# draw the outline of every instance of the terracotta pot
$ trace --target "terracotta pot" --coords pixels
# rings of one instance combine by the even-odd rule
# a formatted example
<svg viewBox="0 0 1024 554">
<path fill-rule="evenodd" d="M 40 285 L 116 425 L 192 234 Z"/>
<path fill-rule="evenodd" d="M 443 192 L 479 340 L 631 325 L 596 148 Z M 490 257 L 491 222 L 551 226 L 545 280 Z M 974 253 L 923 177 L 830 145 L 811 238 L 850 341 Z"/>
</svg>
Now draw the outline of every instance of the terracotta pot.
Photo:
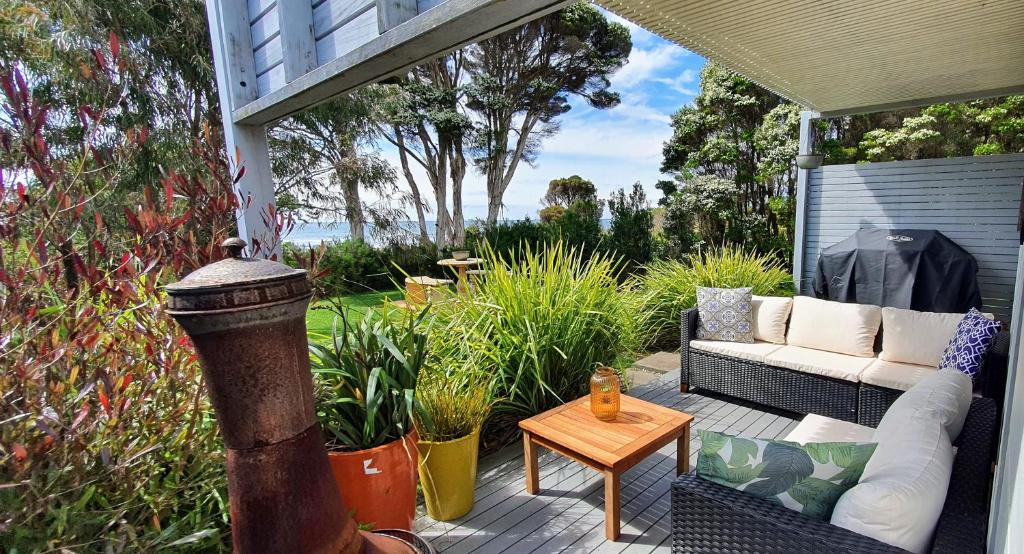
<svg viewBox="0 0 1024 554">
<path fill-rule="evenodd" d="M 414 431 L 401 439 L 375 448 L 352 452 L 329 452 L 329 462 L 345 507 L 359 524 L 370 526 L 374 529 L 396 529 L 411 530 L 416 508 L 417 463 L 416 436 Z"/>
</svg>

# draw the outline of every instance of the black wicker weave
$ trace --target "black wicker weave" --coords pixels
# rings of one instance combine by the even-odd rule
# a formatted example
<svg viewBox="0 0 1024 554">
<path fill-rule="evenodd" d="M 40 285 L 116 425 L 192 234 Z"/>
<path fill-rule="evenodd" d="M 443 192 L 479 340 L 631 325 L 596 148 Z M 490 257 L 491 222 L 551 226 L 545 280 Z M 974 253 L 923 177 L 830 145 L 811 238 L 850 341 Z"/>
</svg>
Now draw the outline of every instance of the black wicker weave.
<svg viewBox="0 0 1024 554">
<path fill-rule="evenodd" d="M 801 414 L 813 413 L 874 427 L 888 408 L 904 391 L 812 374 L 690 348 L 690 341 L 696 338 L 699 321 L 698 309 L 685 310 L 681 319 L 681 390 L 698 389 L 718 393 Z M 977 387 L 983 396 L 1001 400 L 1005 387 L 1008 356 L 1009 334 L 1001 331 L 987 358 Z"/>
<path fill-rule="evenodd" d="M 876 540 L 806 516 L 775 503 L 701 479 L 692 474 L 679 477 L 672 485 L 672 553 L 816 553 L 907 552 Z M 937 526 L 933 553 L 984 553 L 987 526 L 989 489 L 997 423 L 995 404 L 991 399 L 976 398 L 972 403 L 964 428 L 957 442 L 958 447 L 946 502 Z"/>
<path fill-rule="evenodd" d="M 871 427 L 876 427 L 884 414 L 895 400 L 903 394 L 902 390 L 894 389 L 861 383 L 859 391 L 857 418 L 857 423 Z"/>
<path fill-rule="evenodd" d="M 682 320 L 681 355 L 681 381 L 691 389 L 700 389 L 744 399 L 756 403 L 802 414 L 815 413 L 842 420 L 856 422 L 859 383 L 807 373 L 689 348 L 689 342 L 697 336 L 698 315 L 696 308 L 684 312 Z"/>
</svg>

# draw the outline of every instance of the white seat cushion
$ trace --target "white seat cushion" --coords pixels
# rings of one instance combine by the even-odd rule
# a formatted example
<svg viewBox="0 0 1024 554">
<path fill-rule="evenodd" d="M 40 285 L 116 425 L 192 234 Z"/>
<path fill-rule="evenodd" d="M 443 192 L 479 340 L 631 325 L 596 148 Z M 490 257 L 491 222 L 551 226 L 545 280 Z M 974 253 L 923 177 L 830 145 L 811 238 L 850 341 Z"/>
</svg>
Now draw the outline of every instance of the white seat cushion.
<svg viewBox="0 0 1024 554">
<path fill-rule="evenodd" d="M 836 378 L 854 382 L 858 382 L 861 374 L 871 363 L 875 359 L 788 345 L 780 348 L 765 357 L 764 362 L 768 364 L 804 372 Z"/>
<path fill-rule="evenodd" d="M 786 326 L 791 310 L 793 301 L 791 297 L 769 297 L 756 295 L 752 297 L 753 319 L 753 329 L 754 339 L 779 344 L 786 344 Z"/>
<path fill-rule="evenodd" d="M 954 442 L 960 434 L 968 413 L 972 399 L 972 389 L 973 383 L 970 377 L 955 369 L 942 369 L 922 379 L 896 400 L 884 414 L 876 430 L 876 438 L 892 432 L 902 426 L 904 421 L 915 415 L 938 421 L 943 425 L 950 441 Z"/>
<path fill-rule="evenodd" d="M 917 553 L 927 552 L 944 503 L 951 475 L 954 453 L 946 432 L 940 422 L 923 413 L 901 418 L 900 425 L 884 433 L 875 433 L 878 446 L 869 460 L 858 484 L 843 494 L 837 503 L 831 519 L 832 524 Z"/>
<path fill-rule="evenodd" d="M 698 340 L 691 340 L 690 347 L 695 349 L 734 357 L 750 361 L 759 362 L 763 362 L 766 355 L 770 354 L 782 348 L 780 345 L 764 342 L 745 343 L 724 341 Z"/>
<path fill-rule="evenodd" d="M 794 298 L 787 343 L 791 345 L 869 358 L 874 357 L 874 344 L 881 320 L 882 309 L 878 306 L 835 302 L 799 296 Z"/>
<path fill-rule="evenodd" d="M 808 414 L 800 422 L 784 439 L 802 444 L 825 442 L 844 442 L 867 443 L 874 442 L 874 428 L 815 414 Z"/>
<path fill-rule="evenodd" d="M 875 359 L 861 375 L 860 380 L 864 383 L 887 388 L 906 391 L 923 379 L 937 372 L 937 367 L 889 361 L 881 359 Z"/>
</svg>

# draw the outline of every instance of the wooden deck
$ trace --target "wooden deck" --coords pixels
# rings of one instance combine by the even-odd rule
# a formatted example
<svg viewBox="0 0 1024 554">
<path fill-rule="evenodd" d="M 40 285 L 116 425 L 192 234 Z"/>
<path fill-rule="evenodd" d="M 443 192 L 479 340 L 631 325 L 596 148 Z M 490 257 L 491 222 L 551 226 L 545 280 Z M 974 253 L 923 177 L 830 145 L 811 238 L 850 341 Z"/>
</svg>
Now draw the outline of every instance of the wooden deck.
<svg viewBox="0 0 1024 554">
<path fill-rule="evenodd" d="M 421 507 L 415 526 L 415 531 L 431 542 L 440 553 L 485 553 L 626 552 L 631 553 L 670 552 L 670 505 L 669 486 L 675 474 L 675 446 L 673 442 L 625 473 L 622 478 L 621 536 L 617 542 L 605 541 L 602 476 L 579 464 L 542 449 L 539 464 L 541 493 L 535 497 L 525 492 L 522 444 L 511 446 L 480 461 L 474 510 L 456 521 L 441 523 L 427 517 Z M 697 429 L 717 430 L 749 437 L 774 438 L 784 436 L 797 422 L 793 419 L 699 394 L 680 394 L 677 370 L 652 383 L 632 390 L 629 394 L 694 415 L 690 466 L 695 465 L 699 444 Z"/>
</svg>

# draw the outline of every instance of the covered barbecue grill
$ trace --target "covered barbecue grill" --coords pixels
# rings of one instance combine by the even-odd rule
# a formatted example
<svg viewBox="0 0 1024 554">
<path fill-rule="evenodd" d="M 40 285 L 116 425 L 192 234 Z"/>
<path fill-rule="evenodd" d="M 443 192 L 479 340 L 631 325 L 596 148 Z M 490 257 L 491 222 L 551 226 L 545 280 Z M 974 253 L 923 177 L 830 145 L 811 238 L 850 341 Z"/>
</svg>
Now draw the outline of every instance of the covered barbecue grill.
<svg viewBox="0 0 1024 554">
<path fill-rule="evenodd" d="M 861 229 L 849 238 L 823 250 L 819 258 L 813 284 L 815 297 L 836 301 L 877 305 L 933 312 L 962 313 L 973 307 L 981 308 L 981 297 L 977 280 L 978 265 L 974 257 L 943 234 L 934 230 L 907 230 Z"/>
</svg>

